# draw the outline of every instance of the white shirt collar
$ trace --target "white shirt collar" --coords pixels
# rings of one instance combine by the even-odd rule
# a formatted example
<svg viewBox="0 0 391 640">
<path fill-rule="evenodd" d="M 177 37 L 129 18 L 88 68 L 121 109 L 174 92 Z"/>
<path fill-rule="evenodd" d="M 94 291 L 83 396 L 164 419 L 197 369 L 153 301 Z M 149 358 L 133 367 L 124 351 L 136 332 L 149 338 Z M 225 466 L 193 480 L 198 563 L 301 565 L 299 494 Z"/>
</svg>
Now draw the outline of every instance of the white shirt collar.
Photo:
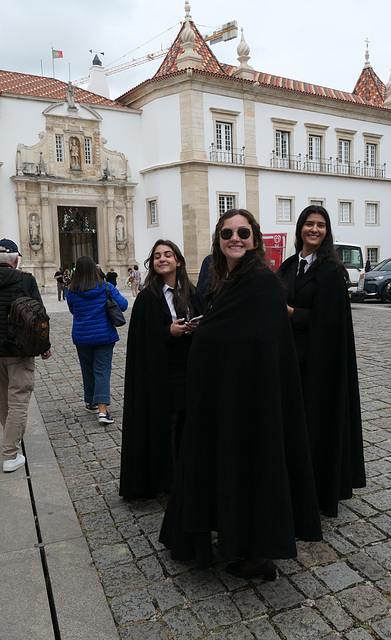
<svg viewBox="0 0 391 640">
<path fill-rule="evenodd" d="M 316 251 L 311 254 L 307 255 L 304 259 L 302 256 L 302 252 L 299 253 L 299 264 L 301 260 L 305 259 L 309 267 L 317 258 L 317 253 Z"/>
</svg>

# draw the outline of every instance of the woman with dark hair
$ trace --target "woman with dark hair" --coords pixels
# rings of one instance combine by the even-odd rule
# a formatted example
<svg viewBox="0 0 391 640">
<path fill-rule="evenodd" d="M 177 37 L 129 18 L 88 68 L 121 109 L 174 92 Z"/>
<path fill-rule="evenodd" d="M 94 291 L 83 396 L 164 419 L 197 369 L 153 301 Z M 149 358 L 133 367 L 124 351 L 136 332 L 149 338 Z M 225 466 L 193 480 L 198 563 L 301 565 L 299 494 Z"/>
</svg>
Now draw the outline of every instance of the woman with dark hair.
<svg viewBox="0 0 391 640">
<path fill-rule="evenodd" d="M 110 402 L 110 381 L 112 357 L 115 342 L 119 340 L 117 331 L 110 321 L 106 309 L 107 294 L 105 284 L 101 278 L 96 264 L 88 255 L 78 258 L 67 296 L 68 305 L 73 317 L 72 338 L 77 350 L 83 379 L 85 407 L 88 412 L 98 414 L 99 423 L 110 424 L 114 422 L 107 410 L 107 406 Z M 127 310 L 128 302 L 111 283 L 107 283 L 112 297 L 123 311 Z"/>
<path fill-rule="evenodd" d="M 297 222 L 295 243 L 296 253 L 283 263 L 278 272 L 286 291 L 287 301 L 299 362 L 310 444 L 320 509 L 325 516 L 336 517 L 338 512 L 338 500 L 351 498 L 352 488 L 365 486 L 365 477 L 360 406 L 355 348 L 351 312 L 347 289 L 348 275 L 344 265 L 335 251 L 329 215 L 323 207 L 312 205 L 303 210 Z"/>
<path fill-rule="evenodd" d="M 193 333 L 204 310 L 204 300 L 187 276 L 185 259 L 180 250 L 173 242 L 159 239 L 154 245 L 145 263 L 147 270 L 144 286 L 134 303 L 128 336 L 125 379 L 120 494 L 127 499 L 147 496 L 170 489 L 186 411 L 186 377 L 187 361 Z"/>
<path fill-rule="evenodd" d="M 259 225 L 251 213 L 243 209 L 232 209 L 219 218 L 213 239 L 211 304 L 194 337 L 188 364 L 188 411 L 177 470 L 159 539 L 177 560 L 196 559 L 198 568 L 209 567 L 213 561 L 211 531 L 218 531 L 218 551 L 225 560 L 233 561 L 226 567 L 229 573 L 247 580 L 261 575 L 268 580 L 276 579 L 276 568 L 271 558 L 289 558 L 297 555 L 295 539 L 321 540 L 321 530 L 304 416 L 297 361 L 282 287 L 275 275 L 268 269 Z"/>
</svg>

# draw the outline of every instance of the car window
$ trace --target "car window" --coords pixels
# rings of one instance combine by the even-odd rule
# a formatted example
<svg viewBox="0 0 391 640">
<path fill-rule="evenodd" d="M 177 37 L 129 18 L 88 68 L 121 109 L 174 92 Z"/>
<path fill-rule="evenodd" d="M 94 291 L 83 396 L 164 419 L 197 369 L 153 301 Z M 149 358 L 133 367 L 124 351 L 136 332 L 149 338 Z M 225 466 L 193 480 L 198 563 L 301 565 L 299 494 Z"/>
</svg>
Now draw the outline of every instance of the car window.
<svg viewBox="0 0 391 640">
<path fill-rule="evenodd" d="M 372 271 L 391 271 L 391 259 L 386 259 L 373 268 Z"/>
</svg>

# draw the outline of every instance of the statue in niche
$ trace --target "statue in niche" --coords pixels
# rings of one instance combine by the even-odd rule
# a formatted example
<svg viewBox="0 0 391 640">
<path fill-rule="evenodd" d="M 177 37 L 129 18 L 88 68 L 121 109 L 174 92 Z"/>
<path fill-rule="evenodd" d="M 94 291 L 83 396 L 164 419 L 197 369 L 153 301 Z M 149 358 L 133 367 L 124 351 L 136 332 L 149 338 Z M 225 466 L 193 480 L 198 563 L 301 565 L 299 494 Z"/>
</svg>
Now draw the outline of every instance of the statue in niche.
<svg viewBox="0 0 391 640">
<path fill-rule="evenodd" d="M 126 244 L 125 239 L 125 233 L 124 220 L 122 216 L 118 216 L 116 220 L 116 244 L 118 249 L 123 249 Z"/>
<path fill-rule="evenodd" d="M 76 138 L 72 137 L 69 142 L 69 146 L 71 159 L 71 169 L 76 169 L 76 170 L 80 169 L 80 155 L 79 142 Z"/>
<path fill-rule="evenodd" d="M 29 226 L 30 244 L 33 245 L 39 245 L 41 244 L 40 235 L 40 223 L 39 219 L 37 219 L 36 215 L 32 215 L 30 219 Z"/>
<path fill-rule="evenodd" d="M 122 217 L 118 217 L 117 219 L 116 228 L 116 238 L 118 242 L 120 242 L 124 240 L 124 226 Z"/>
</svg>

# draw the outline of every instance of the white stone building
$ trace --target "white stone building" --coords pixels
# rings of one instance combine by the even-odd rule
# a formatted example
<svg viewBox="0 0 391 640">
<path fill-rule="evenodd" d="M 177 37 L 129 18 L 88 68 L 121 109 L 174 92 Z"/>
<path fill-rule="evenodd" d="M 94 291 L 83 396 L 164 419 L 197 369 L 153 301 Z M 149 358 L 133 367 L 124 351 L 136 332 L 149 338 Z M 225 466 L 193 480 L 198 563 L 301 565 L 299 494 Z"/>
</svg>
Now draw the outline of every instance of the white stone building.
<svg viewBox="0 0 391 640">
<path fill-rule="evenodd" d="M 170 238 L 184 249 L 190 272 L 195 278 L 202 260 L 209 251 L 212 232 L 219 214 L 231 206 L 248 208 L 260 221 L 263 233 L 284 240 L 288 253 L 299 211 L 312 202 L 321 203 L 330 213 L 336 240 L 360 244 L 374 263 L 391 255 L 391 157 L 391 114 L 387 89 L 372 70 L 368 55 L 353 94 L 260 73 L 249 66 L 250 50 L 242 35 L 238 48 L 238 67 L 220 64 L 196 28 L 186 0 L 186 16 L 182 28 L 155 76 L 113 101 L 56 80 L 0 71 L 0 234 L 19 240 L 24 268 L 31 270 L 45 287 L 52 285 L 54 272 L 59 265 L 68 266 L 86 251 L 106 269 L 112 266 L 125 278 L 126 268 L 135 261 L 143 262 L 156 238 Z M 285 253 L 278 248 L 276 263 Z"/>
</svg>

